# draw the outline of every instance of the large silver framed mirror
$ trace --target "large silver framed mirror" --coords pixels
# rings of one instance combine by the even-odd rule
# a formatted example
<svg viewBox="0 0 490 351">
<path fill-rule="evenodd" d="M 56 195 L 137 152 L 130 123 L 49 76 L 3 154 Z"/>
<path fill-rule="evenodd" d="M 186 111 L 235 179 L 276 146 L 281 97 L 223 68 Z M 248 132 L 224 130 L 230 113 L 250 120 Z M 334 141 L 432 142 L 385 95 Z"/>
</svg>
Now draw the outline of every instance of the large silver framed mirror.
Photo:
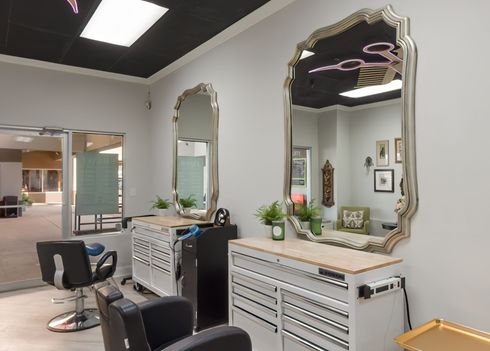
<svg viewBox="0 0 490 351">
<path fill-rule="evenodd" d="M 218 185 L 218 135 L 219 113 L 216 93 L 211 84 L 201 83 L 195 87 L 184 91 L 178 98 L 174 109 L 173 124 L 174 137 L 173 164 L 173 191 L 174 203 L 177 213 L 181 216 L 204 220 L 209 220 L 216 209 L 219 192 Z"/>
<path fill-rule="evenodd" d="M 360 10 L 336 24 L 317 30 L 305 41 L 298 44 L 295 54 L 289 64 L 288 76 L 285 83 L 285 116 L 286 146 L 285 169 L 285 200 L 288 210 L 288 218 L 299 235 L 305 235 L 309 240 L 374 252 L 390 252 L 396 243 L 410 234 L 410 219 L 416 209 L 418 200 L 415 155 L 415 89 L 416 47 L 409 35 L 409 20 L 394 13 L 392 7 L 388 6 L 379 10 Z"/>
</svg>

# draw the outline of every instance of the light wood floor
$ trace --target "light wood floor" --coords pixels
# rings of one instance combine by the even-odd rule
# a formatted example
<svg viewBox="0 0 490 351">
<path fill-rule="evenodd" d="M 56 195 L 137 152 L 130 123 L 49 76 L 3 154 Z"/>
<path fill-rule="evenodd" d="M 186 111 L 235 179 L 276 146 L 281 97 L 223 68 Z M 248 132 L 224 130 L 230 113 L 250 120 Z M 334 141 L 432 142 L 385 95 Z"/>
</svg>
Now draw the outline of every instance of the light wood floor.
<svg viewBox="0 0 490 351">
<path fill-rule="evenodd" d="M 70 333 L 56 333 L 46 330 L 46 323 L 55 316 L 74 309 L 74 303 L 55 305 L 50 302 L 52 297 L 70 296 L 71 292 L 60 291 L 51 286 L 42 287 L 22 290 L 0 294 L 0 351 L 53 351 L 57 350 L 64 351 L 103 351 L 104 347 L 100 327 L 97 327 L 83 331 Z M 128 284 L 120 287 L 126 297 L 138 303 L 147 299 L 156 298 L 151 294 L 139 294 L 132 289 L 132 285 L 130 281 Z M 96 307 L 93 293 L 85 289 L 88 296 L 85 307 Z"/>
</svg>

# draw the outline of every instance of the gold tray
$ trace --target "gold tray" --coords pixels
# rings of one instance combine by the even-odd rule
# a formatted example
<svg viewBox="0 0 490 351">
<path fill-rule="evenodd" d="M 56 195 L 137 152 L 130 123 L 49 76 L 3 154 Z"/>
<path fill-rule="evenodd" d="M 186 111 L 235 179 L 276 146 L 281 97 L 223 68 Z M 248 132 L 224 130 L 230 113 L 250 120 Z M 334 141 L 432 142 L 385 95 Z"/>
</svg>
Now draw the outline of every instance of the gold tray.
<svg viewBox="0 0 490 351">
<path fill-rule="evenodd" d="M 442 350 L 447 351 L 490 351 L 490 334 L 473 329 L 447 321 L 440 319 L 435 319 L 413 330 L 395 338 L 395 341 L 402 347 L 407 350 L 414 351 L 438 351 Z"/>
</svg>

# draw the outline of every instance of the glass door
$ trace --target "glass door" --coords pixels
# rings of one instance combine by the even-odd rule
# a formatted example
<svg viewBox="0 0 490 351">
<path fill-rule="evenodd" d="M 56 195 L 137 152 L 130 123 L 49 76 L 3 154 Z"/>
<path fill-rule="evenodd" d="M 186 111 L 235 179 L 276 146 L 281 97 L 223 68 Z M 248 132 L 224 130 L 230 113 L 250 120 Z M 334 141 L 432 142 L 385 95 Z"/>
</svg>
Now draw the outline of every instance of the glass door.
<svg viewBox="0 0 490 351">
<path fill-rule="evenodd" d="M 70 212 L 67 188 L 68 179 L 67 164 L 67 150 L 68 144 L 66 132 L 37 129 L 0 128 L 0 291 L 10 290 L 39 284 L 41 276 L 36 249 L 36 242 L 47 240 L 58 240 L 69 235 L 64 233 L 63 228 L 69 228 Z"/>
</svg>

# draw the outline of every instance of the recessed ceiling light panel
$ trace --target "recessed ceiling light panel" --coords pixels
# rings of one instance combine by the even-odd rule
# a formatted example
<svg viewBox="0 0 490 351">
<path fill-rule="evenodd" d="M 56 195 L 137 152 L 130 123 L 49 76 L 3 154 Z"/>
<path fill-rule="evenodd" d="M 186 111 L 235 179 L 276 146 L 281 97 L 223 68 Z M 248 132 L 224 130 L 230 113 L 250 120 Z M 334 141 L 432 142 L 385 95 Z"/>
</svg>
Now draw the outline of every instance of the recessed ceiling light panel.
<svg viewBox="0 0 490 351">
<path fill-rule="evenodd" d="M 391 83 L 380 85 L 374 85 L 352 90 L 340 94 L 340 95 L 352 98 L 359 98 L 367 96 L 374 95 L 382 93 L 402 89 L 402 81 L 398 79 L 390 82 Z"/>
<path fill-rule="evenodd" d="M 102 0 L 92 17 L 82 32 L 81 37 L 123 46 L 129 47 L 166 13 L 168 9 L 146 1 L 138 0 Z"/>
<path fill-rule="evenodd" d="M 315 54 L 314 52 L 307 50 L 303 50 L 300 57 L 300 60 L 304 59 L 311 56 Z"/>
</svg>

